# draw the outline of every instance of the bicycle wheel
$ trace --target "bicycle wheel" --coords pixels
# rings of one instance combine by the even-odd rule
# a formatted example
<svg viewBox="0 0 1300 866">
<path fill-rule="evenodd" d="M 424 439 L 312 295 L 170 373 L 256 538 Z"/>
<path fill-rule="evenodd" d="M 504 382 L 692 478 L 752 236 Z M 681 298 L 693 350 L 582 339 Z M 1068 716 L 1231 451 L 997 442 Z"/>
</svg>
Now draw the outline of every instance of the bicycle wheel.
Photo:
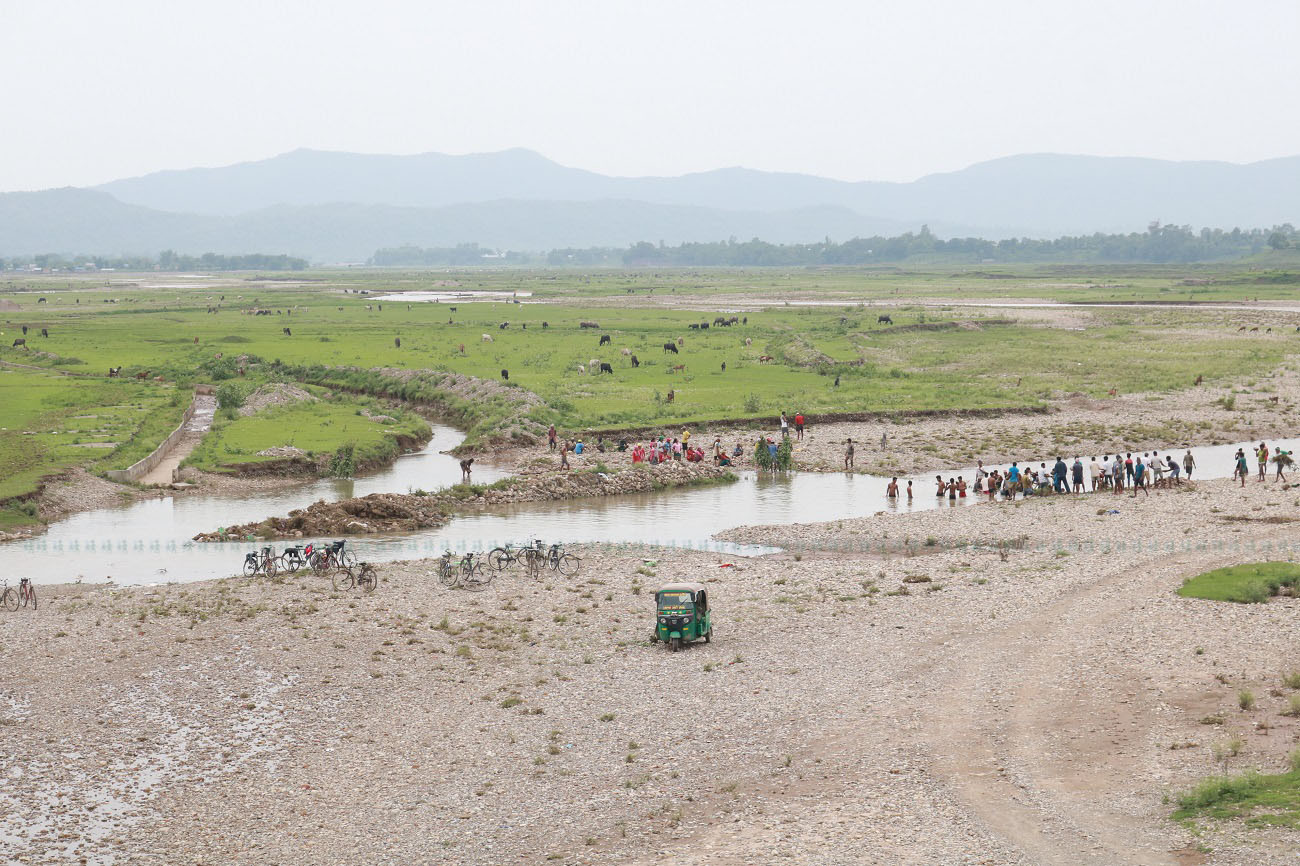
<svg viewBox="0 0 1300 866">
<path fill-rule="evenodd" d="M 558 572 L 567 576 L 576 575 L 580 567 L 580 559 L 575 555 L 566 553 L 559 557 L 556 567 Z"/>
<path fill-rule="evenodd" d="M 16 611 L 19 606 L 18 594 L 14 588 L 6 588 L 0 595 L 0 607 L 6 608 L 10 611 Z"/>
<path fill-rule="evenodd" d="M 371 593 L 377 588 L 378 578 L 377 570 L 373 566 L 368 564 L 363 564 L 356 579 L 357 585 L 367 593 Z"/>
<path fill-rule="evenodd" d="M 339 560 L 342 565 L 351 568 L 356 567 L 358 564 L 356 553 L 349 549 L 342 552 L 339 556 Z"/>
<path fill-rule="evenodd" d="M 264 569 L 266 576 L 273 577 L 276 575 L 278 568 L 278 560 L 274 557 L 268 557 L 264 563 Z"/>
<path fill-rule="evenodd" d="M 330 572 L 332 585 L 335 591 L 342 591 L 346 589 L 350 589 L 356 587 L 356 579 L 352 571 L 344 566 Z"/>
<path fill-rule="evenodd" d="M 314 551 L 309 562 L 311 568 L 318 574 L 322 574 L 327 570 L 329 563 L 328 557 L 323 553 Z"/>
<path fill-rule="evenodd" d="M 488 564 L 496 571 L 502 571 L 510 561 L 510 555 L 504 548 L 498 547 L 491 550 L 487 555 Z"/>
<path fill-rule="evenodd" d="M 472 591 L 481 591 L 486 589 L 492 581 L 494 576 L 494 572 L 490 570 L 484 569 L 481 562 L 476 562 L 465 576 L 462 584 L 465 589 Z"/>
<path fill-rule="evenodd" d="M 454 587 L 458 580 L 458 573 L 455 567 L 447 560 L 440 560 L 438 579 L 440 584 L 447 587 Z"/>
<path fill-rule="evenodd" d="M 22 598 L 22 603 L 25 608 L 30 603 L 32 610 L 36 610 L 38 605 L 34 585 L 28 584 Z"/>
<path fill-rule="evenodd" d="M 246 577 L 250 577 L 254 575 L 258 572 L 258 563 L 255 561 L 246 559 L 243 568 L 243 572 Z"/>
</svg>

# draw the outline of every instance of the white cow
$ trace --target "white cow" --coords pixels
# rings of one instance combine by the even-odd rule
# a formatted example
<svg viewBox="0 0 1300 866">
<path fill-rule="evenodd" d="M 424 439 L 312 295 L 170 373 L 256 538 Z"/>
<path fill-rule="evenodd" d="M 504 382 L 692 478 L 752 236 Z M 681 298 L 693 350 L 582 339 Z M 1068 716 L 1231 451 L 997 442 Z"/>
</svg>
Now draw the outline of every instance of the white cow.
<svg viewBox="0 0 1300 866">
<path fill-rule="evenodd" d="M 581 364 L 577 365 L 577 369 L 580 374 L 586 374 L 586 367 Z"/>
<path fill-rule="evenodd" d="M 488 334 L 482 334 L 481 337 L 482 342 L 489 343 L 493 343 L 493 337 Z"/>
</svg>

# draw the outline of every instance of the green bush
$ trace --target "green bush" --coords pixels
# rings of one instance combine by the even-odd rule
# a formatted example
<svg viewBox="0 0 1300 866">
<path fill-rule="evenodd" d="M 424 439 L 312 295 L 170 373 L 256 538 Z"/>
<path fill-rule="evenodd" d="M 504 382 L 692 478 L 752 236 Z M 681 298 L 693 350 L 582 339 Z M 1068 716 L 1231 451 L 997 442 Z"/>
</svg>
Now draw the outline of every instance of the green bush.
<svg viewBox="0 0 1300 866">
<path fill-rule="evenodd" d="M 356 467 L 355 460 L 356 442 L 348 442 L 338 447 L 329 464 L 329 474 L 334 477 L 343 478 L 353 477 Z"/>
</svg>

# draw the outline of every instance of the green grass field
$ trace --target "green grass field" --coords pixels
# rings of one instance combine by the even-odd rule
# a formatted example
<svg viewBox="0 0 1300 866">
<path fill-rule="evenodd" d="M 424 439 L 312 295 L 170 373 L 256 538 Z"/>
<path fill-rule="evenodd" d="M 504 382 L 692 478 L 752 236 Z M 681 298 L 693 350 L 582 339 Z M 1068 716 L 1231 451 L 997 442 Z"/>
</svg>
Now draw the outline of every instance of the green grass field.
<svg viewBox="0 0 1300 866">
<path fill-rule="evenodd" d="M 256 284 L 237 274 L 202 282 L 194 277 L 147 276 L 132 284 L 115 275 L 24 277 L 0 286 L 0 299 L 11 303 L 0 331 L 1 388 L 14 395 L 0 404 L 1 499 L 29 491 L 42 475 L 79 463 L 96 470 L 121 468 L 148 452 L 177 423 L 193 383 L 261 383 L 292 378 L 291 370 L 316 365 L 446 370 L 498 381 L 504 368 L 512 385 L 534 391 L 548 404 L 544 417 L 571 432 L 775 416 L 782 410 L 809 414 L 1040 407 L 1069 393 L 1177 391 L 1199 375 L 1218 383 L 1266 373 L 1300 347 L 1300 333 L 1240 336 L 1230 312 L 1134 308 L 1077 311 L 1087 326 L 1070 328 L 1009 322 L 997 308 L 907 305 L 879 308 L 873 299 L 1043 297 L 1072 300 L 1175 300 L 1289 296 L 1297 288 L 1290 275 L 1220 268 L 1020 268 L 994 274 L 969 269 L 578 271 L 349 271 L 308 273 L 300 280 Z M 202 466 L 219 466 L 283 442 L 287 418 L 224 424 L 192 460 Z M 532 293 L 531 303 L 379 303 L 375 295 L 396 290 L 438 288 L 449 281 L 458 289 Z M 688 326 L 712 320 L 744 295 L 748 323 L 703 331 Z M 337 438 L 299 429 L 297 448 L 328 451 Z M 354 431 L 338 416 L 320 430 L 369 436 L 371 421 Z M 104 378 L 117 365 L 127 378 L 145 372 L 165 382 Z M 579 371 L 594 359 L 612 365 L 612 375 Z M 93 440 L 123 443 L 107 452 L 81 447 Z M 10 346 L 26 323 L 27 347 Z M 876 324 L 881 312 L 891 313 L 893 328 Z M 598 321 L 600 330 L 580 330 L 581 321 Z M 505 402 L 493 423 L 508 424 Z M 677 355 L 662 346 L 684 340 Z"/>
<path fill-rule="evenodd" d="M 1300 749 L 1292 757 L 1292 771 L 1279 774 L 1262 774 L 1252 771 L 1237 776 L 1208 778 L 1178 799 L 1178 807 L 1172 817 L 1176 820 L 1191 824 L 1198 819 L 1243 819 L 1247 826 L 1300 829 Z"/>
<path fill-rule="evenodd" d="M 1284 589 L 1295 590 L 1300 583 L 1300 564 L 1285 562 L 1266 562 L 1245 564 L 1218 569 L 1190 578 L 1178 589 L 1178 594 L 1183 597 L 1240 603 L 1264 603 Z"/>
</svg>

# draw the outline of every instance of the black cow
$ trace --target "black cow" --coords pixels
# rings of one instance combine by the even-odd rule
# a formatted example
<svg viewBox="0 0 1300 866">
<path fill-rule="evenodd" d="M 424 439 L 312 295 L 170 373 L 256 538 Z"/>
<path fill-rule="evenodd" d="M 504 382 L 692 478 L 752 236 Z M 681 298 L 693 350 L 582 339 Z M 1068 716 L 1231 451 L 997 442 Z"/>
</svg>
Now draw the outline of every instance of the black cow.
<svg viewBox="0 0 1300 866">
<path fill-rule="evenodd" d="M 42 337 L 44 337 L 48 338 L 49 334 L 48 335 L 48 331 L 46 328 L 42 328 L 41 333 Z"/>
<path fill-rule="evenodd" d="M 877 321 L 878 325 L 882 323 L 892 325 L 893 323 L 892 319 L 890 315 L 879 315 Z"/>
<path fill-rule="evenodd" d="M 45 297 L 41 297 L 39 298 L 38 299 L 38 304 L 43 303 L 47 303 L 47 299 Z"/>
<path fill-rule="evenodd" d="M 688 329 L 699 330 L 701 326 L 697 323 L 693 323 L 688 325 Z"/>
<path fill-rule="evenodd" d="M 400 337 L 395 337 L 394 341 L 395 345 L 395 347 L 400 349 L 401 345 L 401 341 Z"/>
<path fill-rule="evenodd" d="M 543 329 L 545 329 L 549 328 L 549 322 L 547 321 L 543 321 L 542 324 Z"/>
<path fill-rule="evenodd" d="M 24 325 L 22 327 L 22 332 L 24 336 L 28 333 L 28 326 Z M 1300 328 L 1297 328 L 1297 330 L 1300 330 Z"/>
<path fill-rule="evenodd" d="M 639 367 L 639 361 L 636 355 L 631 355 L 631 363 L 633 368 Z"/>
<path fill-rule="evenodd" d="M 450 312 L 455 314 L 458 310 L 458 308 L 456 307 L 449 307 Z"/>
<path fill-rule="evenodd" d="M 579 325 L 580 329 L 599 329 L 599 324 L 595 322 L 582 321 Z"/>
<path fill-rule="evenodd" d="M 509 374 L 507 369 L 502 369 L 500 372 L 502 379 L 508 381 L 509 379 Z"/>
<path fill-rule="evenodd" d="M 13 342 L 11 347 L 25 346 L 27 341 L 23 338 L 16 338 Z"/>
<path fill-rule="evenodd" d="M 707 323 L 703 323 L 699 326 L 701 330 L 708 330 L 711 326 Z"/>
<path fill-rule="evenodd" d="M 502 322 L 499 326 L 499 330 L 504 330 L 508 328 L 509 324 L 508 322 Z"/>
<path fill-rule="evenodd" d="M 747 316 L 742 318 L 741 322 L 743 325 L 747 325 Z"/>
<path fill-rule="evenodd" d="M 679 353 L 678 346 L 674 343 L 671 342 L 663 344 L 663 350 L 666 352 L 671 352 L 675 354 Z"/>
<path fill-rule="evenodd" d="M 712 325 L 722 325 L 726 323 L 726 318 L 721 316 L 714 318 Z"/>
<path fill-rule="evenodd" d="M 726 370 L 726 363 L 725 361 L 721 363 L 721 371 L 725 372 Z"/>
<path fill-rule="evenodd" d="M 603 362 L 600 365 L 599 373 L 608 373 L 612 374 L 613 372 L 612 366 L 609 363 Z"/>
<path fill-rule="evenodd" d="M 286 335 L 291 336 L 291 329 L 287 327 L 286 327 L 282 329 L 283 334 Z"/>
<path fill-rule="evenodd" d="M 598 346 L 602 346 L 611 343 L 611 335 L 601 335 Z"/>
</svg>

